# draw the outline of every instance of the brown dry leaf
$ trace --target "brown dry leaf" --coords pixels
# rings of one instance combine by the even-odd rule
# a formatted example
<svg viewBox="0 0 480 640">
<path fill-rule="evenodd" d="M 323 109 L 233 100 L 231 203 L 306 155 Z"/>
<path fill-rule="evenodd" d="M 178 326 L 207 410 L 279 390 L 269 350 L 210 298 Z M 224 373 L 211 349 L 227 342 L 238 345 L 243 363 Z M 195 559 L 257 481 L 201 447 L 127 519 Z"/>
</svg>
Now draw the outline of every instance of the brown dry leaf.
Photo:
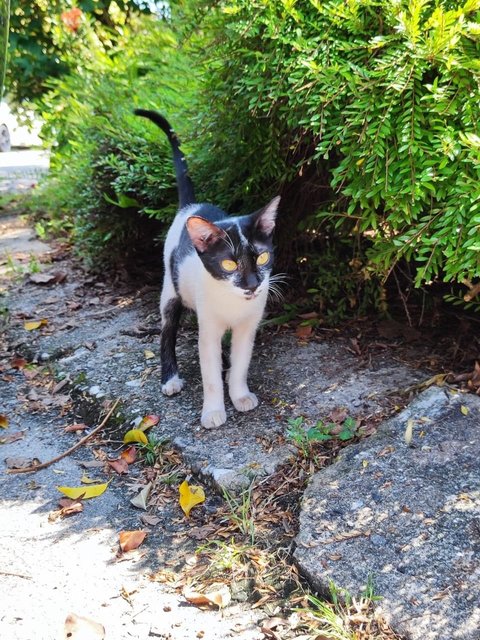
<svg viewBox="0 0 480 640">
<path fill-rule="evenodd" d="M 83 423 L 74 423 L 76 424 L 69 425 L 64 428 L 64 432 L 79 432 L 88 429 L 89 427 Z"/>
<path fill-rule="evenodd" d="M 150 350 L 144 350 L 144 356 L 146 360 L 150 359 L 155 358 L 155 353 Z"/>
<path fill-rule="evenodd" d="M 107 460 L 108 465 L 117 473 L 120 475 L 124 474 L 128 474 L 129 468 L 129 466 L 125 459 L 121 458 L 119 458 L 115 460 Z"/>
<path fill-rule="evenodd" d="M 38 284 L 53 284 L 56 280 L 54 273 L 48 273 L 40 272 L 36 273 L 30 274 L 29 279 L 31 283 Z"/>
<path fill-rule="evenodd" d="M 105 629 L 103 625 L 86 617 L 79 616 L 73 613 L 70 613 L 65 620 L 64 631 L 64 638 L 70 640 L 104 640 L 105 636 Z"/>
<path fill-rule="evenodd" d="M 190 529 L 187 533 L 188 537 L 198 541 L 206 540 L 216 531 L 217 527 L 212 524 L 208 524 L 200 527 L 194 527 Z"/>
<path fill-rule="evenodd" d="M 342 408 L 336 408 L 331 411 L 329 415 L 329 419 L 333 422 L 338 424 L 344 422 L 348 416 L 348 411 L 346 408 L 340 407 Z"/>
<path fill-rule="evenodd" d="M 148 532 L 141 530 L 133 530 L 131 531 L 124 531 L 120 532 L 119 537 L 119 542 L 122 552 L 126 552 L 137 549 L 141 545 L 145 538 Z"/>
<path fill-rule="evenodd" d="M 24 369 L 27 365 L 28 363 L 26 359 L 21 357 L 15 357 L 11 359 L 10 364 L 11 368 L 17 369 L 19 370 Z"/>
<path fill-rule="evenodd" d="M 20 432 L 15 432 L 8 435 L 4 437 L 0 437 L 0 444 L 9 444 L 24 438 L 25 431 L 18 431 Z"/>
<path fill-rule="evenodd" d="M 83 503 L 79 500 L 72 500 L 68 498 L 64 498 L 59 500 L 60 509 L 50 513 L 48 518 L 50 522 L 54 522 L 59 518 L 70 517 L 68 516 L 74 515 L 83 511 Z"/>
<path fill-rule="evenodd" d="M 143 514 L 140 516 L 140 520 L 146 525 L 150 526 L 154 526 L 159 523 L 161 519 L 158 517 L 153 515 L 147 514 Z"/>
<path fill-rule="evenodd" d="M 191 590 L 187 586 L 183 593 L 184 596 L 189 603 L 199 606 L 205 605 L 209 606 L 213 605 L 221 609 L 225 608 L 231 602 L 231 595 L 229 587 L 226 585 L 222 585 L 217 589 L 204 594 Z"/>
<path fill-rule="evenodd" d="M 137 451 L 135 446 L 131 446 L 125 450 L 121 453 L 121 458 L 127 462 L 129 464 L 130 464 L 134 463 L 136 459 L 136 455 Z"/>
<path fill-rule="evenodd" d="M 312 325 L 304 325 L 300 324 L 296 329 L 296 336 L 301 339 L 307 339 L 311 337 L 313 330 L 313 329 Z"/>
<path fill-rule="evenodd" d="M 104 466 L 105 462 L 101 460 L 93 460 L 89 461 L 84 461 L 80 462 L 81 466 L 87 469 L 94 468 L 100 468 Z"/>
<path fill-rule="evenodd" d="M 0 414 L 0 428 L 4 428 L 4 429 L 8 428 L 9 422 L 9 421 L 8 417 L 2 414 Z"/>
<path fill-rule="evenodd" d="M 31 459 L 23 457 L 9 457 L 4 460 L 8 469 L 21 469 L 40 464 L 40 462 L 37 458 Z"/>
</svg>

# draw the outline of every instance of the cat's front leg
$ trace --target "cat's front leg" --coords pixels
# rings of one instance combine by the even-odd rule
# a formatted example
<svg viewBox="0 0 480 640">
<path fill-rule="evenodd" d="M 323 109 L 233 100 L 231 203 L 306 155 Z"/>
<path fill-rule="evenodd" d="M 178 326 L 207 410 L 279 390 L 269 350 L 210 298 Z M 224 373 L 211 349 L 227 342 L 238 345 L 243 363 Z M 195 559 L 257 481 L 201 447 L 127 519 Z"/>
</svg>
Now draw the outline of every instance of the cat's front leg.
<svg viewBox="0 0 480 640">
<path fill-rule="evenodd" d="M 184 381 L 178 376 L 178 369 L 175 351 L 176 338 L 182 310 L 181 300 L 177 297 L 168 298 L 169 291 L 166 285 L 162 294 L 161 307 L 162 322 L 161 345 L 161 371 L 162 393 L 165 395 L 170 396 L 180 392 L 183 387 Z"/>
<path fill-rule="evenodd" d="M 226 415 L 224 403 L 224 399 L 222 371 L 221 342 L 224 330 L 212 323 L 211 319 L 203 319 L 199 317 L 199 353 L 203 387 L 203 407 L 201 419 L 201 424 L 206 428 L 214 428 L 220 426 L 226 422 Z"/>
<path fill-rule="evenodd" d="M 231 366 L 228 380 L 230 397 L 236 409 L 243 412 L 254 409 L 258 404 L 258 400 L 255 394 L 251 392 L 248 387 L 247 380 L 248 370 L 251 358 L 258 321 L 253 321 L 241 324 L 232 330 L 231 354 Z"/>
</svg>

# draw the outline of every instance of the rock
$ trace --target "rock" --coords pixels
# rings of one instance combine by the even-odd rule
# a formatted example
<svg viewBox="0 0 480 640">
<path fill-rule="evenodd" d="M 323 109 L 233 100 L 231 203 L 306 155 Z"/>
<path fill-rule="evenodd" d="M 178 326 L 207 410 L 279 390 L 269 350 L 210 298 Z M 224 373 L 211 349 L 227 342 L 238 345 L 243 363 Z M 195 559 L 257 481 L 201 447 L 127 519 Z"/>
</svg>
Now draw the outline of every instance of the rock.
<svg viewBox="0 0 480 640">
<path fill-rule="evenodd" d="M 479 437 L 480 397 L 449 392 L 446 388 L 433 387 L 423 393 L 406 409 L 383 425 L 374 437 L 346 448 L 338 462 L 314 475 L 304 497 L 295 557 L 301 570 L 319 592 L 328 592 L 330 581 L 354 595 L 361 593 L 372 579 L 375 595 L 382 596 L 378 608 L 395 631 L 412 640 L 480 640 L 480 442 Z M 405 430 L 408 420 L 414 420 L 412 444 L 405 443 Z"/>
</svg>

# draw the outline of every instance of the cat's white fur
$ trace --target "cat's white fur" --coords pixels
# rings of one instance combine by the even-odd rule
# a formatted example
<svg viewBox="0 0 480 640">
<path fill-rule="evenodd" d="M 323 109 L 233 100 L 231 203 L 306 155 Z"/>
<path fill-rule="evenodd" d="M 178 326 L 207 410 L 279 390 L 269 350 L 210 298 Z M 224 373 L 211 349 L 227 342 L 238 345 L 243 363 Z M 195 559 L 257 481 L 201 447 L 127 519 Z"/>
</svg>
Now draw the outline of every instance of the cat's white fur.
<svg viewBox="0 0 480 640">
<path fill-rule="evenodd" d="M 231 354 L 231 366 L 228 379 L 229 395 L 236 409 L 240 411 L 249 411 L 258 405 L 257 397 L 248 390 L 247 375 L 256 331 L 263 314 L 268 294 L 269 280 L 267 275 L 250 300 L 246 298 L 243 290 L 232 287 L 231 283 L 213 278 L 204 267 L 197 253 L 193 252 L 183 260 L 179 266 L 178 281 L 179 291 L 183 304 L 197 313 L 199 328 L 199 353 L 204 397 L 201 424 L 207 428 L 218 427 L 226 421 L 222 375 L 221 341 L 224 334 L 228 329 L 232 329 Z M 164 247 L 165 274 L 160 304 L 162 316 L 166 305 L 176 294 L 170 269 L 170 258 L 178 243 L 187 219 L 199 210 L 199 205 L 191 205 L 179 211 L 167 235 Z M 183 388 L 183 380 L 176 376 L 163 385 L 162 390 L 167 396 L 177 393 Z"/>
</svg>

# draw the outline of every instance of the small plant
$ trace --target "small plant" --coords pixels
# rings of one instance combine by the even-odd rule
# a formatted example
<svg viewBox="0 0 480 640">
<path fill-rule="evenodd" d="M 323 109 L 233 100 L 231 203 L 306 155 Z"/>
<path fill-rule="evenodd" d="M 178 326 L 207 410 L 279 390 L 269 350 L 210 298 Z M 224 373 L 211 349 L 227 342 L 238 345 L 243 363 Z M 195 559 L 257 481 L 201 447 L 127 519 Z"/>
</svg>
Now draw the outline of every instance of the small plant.
<svg viewBox="0 0 480 640">
<path fill-rule="evenodd" d="M 256 535 L 254 513 L 254 506 L 252 501 L 253 481 L 247 489 L 242 492 L 239 497 L 233 495 L 224 488 L 224 498 L 230 510 L 228 517 L 238 528 L 241 534 L 248 537 L 250 544 L 254 544 Z"/>
<path fill-rule="evenodd" d="M 157 461 L 161 458 L 161 455 L 165 447 L 167 440 L 165 439 L 157 439 L 154 435 L 149 435 L 147 444 L 140 444 L 139 450 L 143 458 L 144 463 L 149 466 L 154 466 Z"/>
<path fill-rule="evenodd" d="M 287 438 L 291 440 L 299 449 L 303 457 L 311 457 L 314 444 L 327 442 L 336 439 L 345 442 L 355 437 L 357 428 L 357 423 L 355 419 L 351 417 L 345 418 L 341 425 L 331 423 L 324 423 L 321 419 L 313 426 L 308 428 L 305 424 L 303 415 L 298 417 L 288 419 L 289 428 L 287 431 Z"/>
</svg>

